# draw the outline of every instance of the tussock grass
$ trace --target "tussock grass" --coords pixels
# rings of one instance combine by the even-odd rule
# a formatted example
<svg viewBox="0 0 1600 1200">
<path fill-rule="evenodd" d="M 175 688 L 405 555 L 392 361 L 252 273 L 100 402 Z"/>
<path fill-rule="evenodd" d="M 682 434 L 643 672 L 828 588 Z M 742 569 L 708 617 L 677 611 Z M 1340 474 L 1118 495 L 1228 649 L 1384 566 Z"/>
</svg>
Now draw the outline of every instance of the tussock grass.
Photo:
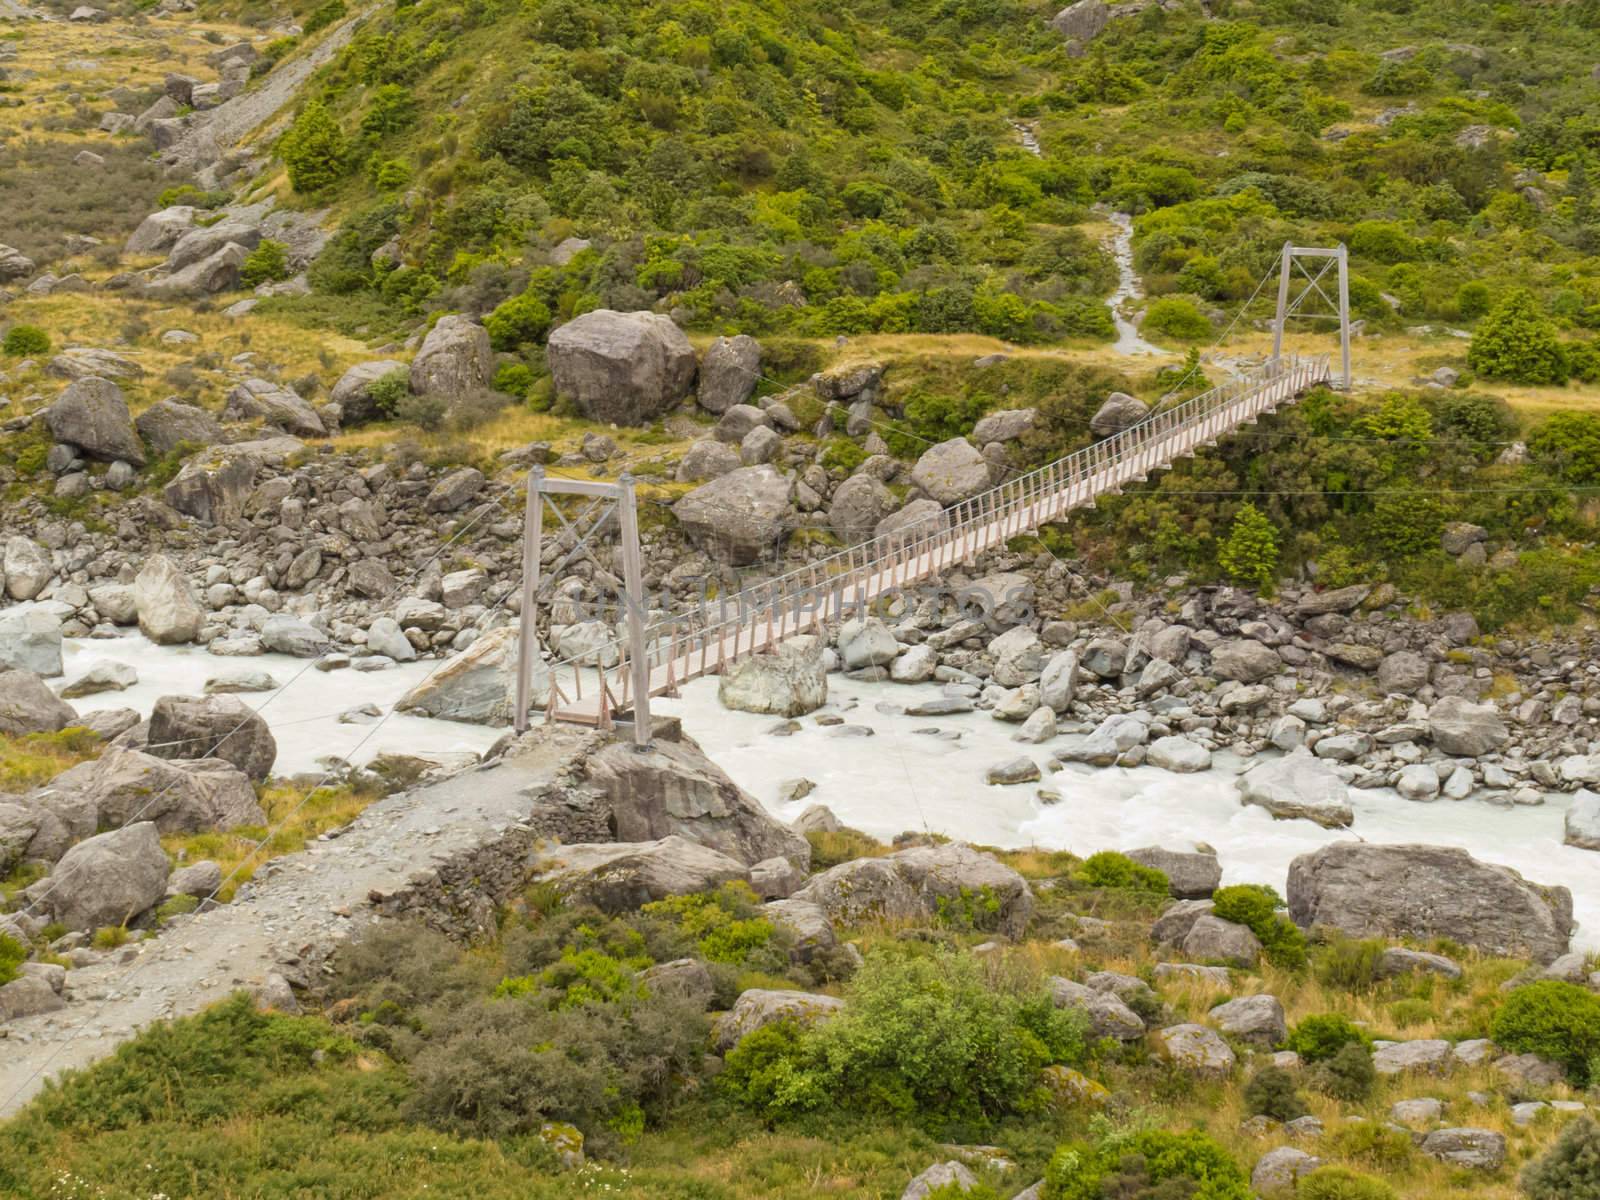
<svg viewBox="0 0 1600 1200">
<path fill-rule="evenodd" d="M 20 793 L 43 784 L 70 767 L 97 757 L 104 746 L 98 737 L 84 729 L 73 727 L 60 732 L 16 736 L 0 734 L 0 792 Z"/>
</svg>

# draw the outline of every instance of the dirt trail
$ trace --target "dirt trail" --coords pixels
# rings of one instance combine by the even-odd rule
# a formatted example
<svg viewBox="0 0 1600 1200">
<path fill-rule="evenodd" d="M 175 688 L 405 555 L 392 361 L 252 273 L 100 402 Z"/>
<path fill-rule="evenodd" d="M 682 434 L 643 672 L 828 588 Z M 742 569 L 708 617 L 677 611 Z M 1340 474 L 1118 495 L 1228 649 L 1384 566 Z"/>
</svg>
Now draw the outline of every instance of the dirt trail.
<svg viewBox="0 0 1600 1200">
<path fill-rule="evenodd" d="M 548 731 L 517 757 L 375 803 L 346 828 L 298 853 L 268 862 L 230 905 L 180 921 L 156 939 L 129 947 L 101 964 L 67 973 L 68 1006 L 64 1010 L 0 1025 L 0 1117 L 11 1115 L 61 1071 L 95 1062 L 154 1021 L 191 1014 L 239 989 L 259 986 L 269 974 L 316 962 L 373 916 L 370 896 L 399 894 L 493 845 L 526 837 L 532 795 L 552 781 L 582 736 L 568 729 Z"/>
</svg>

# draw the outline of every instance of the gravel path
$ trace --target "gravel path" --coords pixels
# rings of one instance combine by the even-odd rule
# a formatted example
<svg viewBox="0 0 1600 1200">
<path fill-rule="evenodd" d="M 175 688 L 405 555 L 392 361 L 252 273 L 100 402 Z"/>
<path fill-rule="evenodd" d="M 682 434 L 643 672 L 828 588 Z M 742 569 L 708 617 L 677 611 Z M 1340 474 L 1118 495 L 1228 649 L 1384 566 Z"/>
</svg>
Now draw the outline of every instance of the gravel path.
<svg viewBox="0 0 1600 1200">
<path fill-rule="evenodd" d="M 419 877 L 525 830 L 533 793 L 552 781 L 581 736 L 560 728 L 538 738 L 512 759 L 372 804 L 354 823 L 295 854 L 269 862 L 230 905 L 181 921 L 155 940 L 127 947 L 100 964 L 68 972 L 66 1009 L 0 1025 L 0 1118 L 12 1114 L 59 1072 L 94 1062 L 152 1022 L 194 1013 L 237 990 L 259 986 L 269 974 L 322 958 L 371 915 L 370 895 L 402 892 Z"/>
</svg>

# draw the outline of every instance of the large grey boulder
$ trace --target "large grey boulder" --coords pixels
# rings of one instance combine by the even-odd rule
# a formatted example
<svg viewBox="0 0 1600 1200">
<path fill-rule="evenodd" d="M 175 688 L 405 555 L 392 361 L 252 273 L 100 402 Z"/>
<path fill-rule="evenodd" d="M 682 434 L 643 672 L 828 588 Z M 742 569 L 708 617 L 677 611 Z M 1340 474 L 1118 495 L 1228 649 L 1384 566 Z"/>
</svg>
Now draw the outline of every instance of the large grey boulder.
<svg viewBox="0 0 1600 1200">
<path fill-rule="evenodd" d="M 151 405 L 134 420 L 136 430 L 158 456 L 168 454 L 185 442 L 206 447 L 220 442 L 223 436 L 220 424 L 205 409 L 169 398 Z"/>
<path fill-rule="evenodd" d="M 63 674 L 62 648 L 63 640 L 60 623 L 47 612 L 39 608 L 17 612 L 0 610 L 0 670 L 22 670 L 46 677 L 56 677 Z"/>
<path fill-rule="evenodd" d="M 224 449 L 219 452 L 201 455 L 189 460 L 163 490 L 164 499 L 175 510 L 210 525 L 225 526 L 239 522 L 260 473 L 261 463 L 254 455 Z"/>
<path fill-rule="evenodd" d="M 41 1015 L 66 1008 L 66 1001 L 45 977 L 30 975 L 24 975 L 0 987 L 0 1023 L 25 1017 Z"/>
<path fill-rule="evenodd" d="M 948 1196 L 952 1192 L 968 1192 L 977 1189 L 978 1180 L 971 1170 L 960 1161 L 952 1160 L 934 1164 L 912 1179 L 900 1196 L 900 1200 L 924 1200 L 936 1194 Z"/>
<path fill-rule="evenodd" d="M 3 579 L 5 594 L 14 600 L 25 601 L 35 599 L 44 589 L 56 572 L 49 552 L 28 538 L 16 534 L 6 541 L 0 560 L 0 579 Z"/>
<path fill-rule="evenodd" d="M 49 918 L 77 931 L 126 924 L 163 900 L 170 868 L 154 822 L 143 821 L 86 839 L 67 851 L 48 878 L 32 886 L 27 894 Z"/>
<path fill-rule="evenodd" d="M 849 923 L 865 917 L 896 919 L 924 919 L 939 913 L 941 897 L 946 907 L 970 905 L 973 895 L 992 896 L 998 907 L 991 913 L 973 913 L 979 924 L 990 922 L 1001 932 L 1016 938 L 1024 931 L 1033 909 L 1033 896 L 1024 878 L 995 859 L 958 842 L 934 847 L 916 847 L 879 858 L 862 859 L 844 863 L 813 877 L 793 898 L 818 904 L 834 920 Z"/>
<path fill-rule="evenodd" d="M 738 711 L 794 717 L 807 714 L 821 707 L 827 701 L 827 683 L 822 644 L 817 638 L 808 635 L 791 638 L 780 644 L 774 652 L 746 656 L 730 666 L 719 676 L 718 697 L 724 707 Z"/>
<path fill-rule="evenodd" d="M 770 465 L 764 464 L 734 470 L 695 489 L 674 503 L 672 511 L 688 536 L 702 549 L 732 566 L 750 565 L 775 552 L 783 536 L 793 488 L 792 482 Z"/>
<path fill-rule="evenodd" d="M 649 312 L 622 312 L 600 309 L 578 316 L 555 330 L 548 339 L 547 356 L 556 394 L 572 398 L 588 419 L 623 425 L 648 425 L 689 394 L 696 370 L 694 350 L 680 328 L 666 315 Z"/>
<path fill-rule="evenodd" d="M 838 536 L 849 541 L 857 541 L 873 537 L 881 524 L 896 508 L 897 501 L 894 495 L 882 481 L 870 474 L 862 473 L 847 479 L 836 488 L 829 509 L 829 524 Z"/>
<path fill-rule="evenodd" d="M 1288 876 L 1287 893 L 1290 916 L 1300 927 L 1324 926 L 1357 937 L 1448 939 L 1495 955 L 1525 957 L 1546 963 L 1569 951 L 1572 926 L 1572 895 L 1566 888 L 1532 884 L 1510 868 L 1479 862 L 1462 849 L 1424 845 L 1376 845 L 1342 841 L 1292 860 Z"/>
<path fill-rule="evenodd" d="M 731 1050 L 748 1035 L 776 1022 L 785 1020 L 808 1025 L 835 1015 L 843 1009 L 844 1001 L 830 996 L 799 991 L 764 989 L 748 989 L 740 994 L 731 1010 L 718 1020 L 713 1031 L 713 1046 L 720 1052 Z"/>
<path fill-rule="evenodd" d="M 490 385 L 494 372 L 494 357 L 488 334 L 482 326 L 459 314 L 448 314 L 440 319 L 426 335 L 410 367 L 409 380 L 412 393 L 433 394 L 453 398 Z"/>
<path fill-rule="evenodd" d="M 1076 651 L 1064 650 L 1052 656 L 1042 667 L 1039 682 L 1041 703 L 1059 714 L 1070 708 L 1076 696 L 1080 661 Z"/>
<path fill-rule="evenodd" d="M 167 252 L 195 227 L 196 209 L 190 206 L 173 206 L 148 215 L 140 224 L 124 245 L 124 252 L 129 255 L 143 255 Z"/>
<path fill-rule="evenodd" d="M 230 242 L 209 256 L 182 269 L 146 282 L 143 286 L 143 292 L 148 298 L 168 300 L 191 298 L 215 294 L 237 288 L 240 284 L 240 270 L 250 251 L 243 245 Z"/>
<path fill-rule="evenodd" d="M 0 670 L 0 733 L 14 735 L 56 732 L 76 723 L 77 715 L 71 706 L 62 701 L 45 685 L 37 674 L 20 670 Z"/>
<path fill-rule="evenodd" d="M 167 270 L 177 272 L 211 257 L 230 244 L 240 245 L 247 251 L 256 249 L 263 238 L 260 226 L 249 220 L 236 217 L 228 217 L 212 224 L 195 226 L 180 236 L 173 245 L 166 262 Z"/>
<path fill-rule="evenodd" d="M 1476 704 L 1458 696 L 1448 696 L 1438 701 L 1428 712 L 1429 735 L 1437 749 L 1446 754 L 1473 757 L 1491 753 L 1504 745 L 1509 738 L 1509 730 L 1493 704 Z"/>
<path fill-rule="evenodd" d="M 41 818 L 35 807 L 17 802 L 20 798 L 0 794 L 0 875 L 9 874 L 23 858 L 29 846 L 39 829 Z"/>
<path fill-rule="evenodd" d="M 1252 966 L 1258 961 L 1262 947 L 1261 942 L 1248 927 L 1219 918 L 1213 913 L 1204 913 L 1196 919 L 1183 939 L 1181 949 L 1191 961 L 1205 961 L 1218 960 L 1242 966 Z"/>
<path fill-rule="evenodd" d="M 200 697 L 168 696 L 158 699 L 151 713 L 147 749 L 154 756 L 168 760 L 218 758 L 235 766 L 253 781 L 266 779 L 277 757 L 277 744 L 265 720 L 236 696 L 225 694 Z"/>
<path fill-rule="evenodd" d="M 1283 1007 L 1276 997 L 1266 994 L 1257 994 L 1227 1001 L 1212 1008 L 1209 1013 L 1210 1018 L 1225 1035 L 1269 1049 L 1287 1038 L 1287 1024 Z"/>
<path fill-rule="evenodd" d="M 946 528 L 949 521 L 943 506 L 937 501 L 926 497 L 910 500 L 898 510 L 883 518 L 874 530 L 874 536 L 878 537 L 899 534 L 907 541 L 915 541 L 929 536 Z"/>
<path fill-rule="evenodd" d="M 1105 438 L 1116 434 L 1141 422 L 1149 416 L 1149 406 L 1137 398 L 1122 392 L 1113 392 L 1090 419 L 1090 431 L 1096 438 Z M 1065 11 L 1056 18 L 1057 22 L 1076 10 L 1090 11 L 1099 8 L 1102 27 L 1104 22 L 1104 6 L 1097 0 L 1082 0 L 1079 4 Z"/>
<path fill-rule="evenodd" d="M 260 630 L 262 646 L 268 651 L 299 658 L 317 658 L 332 649 L 333 644 L 326 634 L 301 618 L 280 613 L 267 618 Z"/>
<path fill-rule="evenodd" d="M 608 912 L 617 913 L 635 910 L 646 903 L 676 895 L 715 890 L 727 881 L 748 880 L 748 867 L 723 853 L 680 837 L 670 837 L 658 841 L 552 845 L 535 853 L 533 872 L 569 900 L 590 903 Z"/>
<path fill-rule="evenodd" d="M 504 627 L 486 632 L 466 650 L 457 655 L 404 695 L 396 706 L 397 711 L 468 723 L 499 725 L 510 723 L 515 709 L 517 660 L 519 637 L 515 628 Z M 535 658 L 531 702 L 536 707 L 546 703 L 551 688 L 548 667 Z"/>
<path fill-rule="evenodd" d="M 1505 1135 L 1497 1131 L 1474 1128 L 1451 1128 L 1429 1132 L 1419 1145 L 1423 1153 L 1451 1166 L 1485 1170 L 1496 1170 L 1506 1161 L 1507 1143 Z"/>
<path fill-rule="evenodd" d="M 1210 750 L 1182 735 L 1170 735 L 1156 740 L 1147 747 L 1146 760 L 1150 765 L 1177 773 L 1195 773 L 1210 769 L 1212 757 Z"/>
<path fill-rule="evenodd" d="M 370 394 L 372 385 L 382 379 L 397 374 L 408 376 L 409 366 L 397 360 L 378 360 L 353 365 L 341 376 L 330 393 L 330 402 L 339 406 L 341 425 L 351 427 L 375 420 L 387 415 L 379 411 Z"/>
<path fill-rule="evenodd" d="M 1600 795 L 1584 787 L 1575 794 L 1564 821 L 1564 844 L 1582 849 L 1600 851 Z M 3 661 L 3 645 L 0 645 L 0 661 Z"/>
<path fill-rule="evenodd" d="M 249 777 L 234 764 L 219 757 L 196 761 L 168 761 L 177 757 L 112 746 L 98 759 L 82 763 L 57 776 L 47 787 L 51 793 L 81 796 L 94 804 L 99 825 L 122 826 L 135 819 L 152 822 L 162 834 L 195 833 L 230 829 L 243 825 L 266 825 L 266 820 Z"/>
<path fill-rule="evenodd" d="M 1427 660 L 1416 651 L 1402 650 L 1388 655 L 1380 662 L 1377 673 L 1379 690 L 1386 694 L 1412 695 L 1429 681 L 1429 668 Z"/>
<path fill-rule="evenodd" d="M 1277 674 L 1285 665 L 1275 650 L 1254 639 L 1236 639 L 1218 644 L 1211 652 L 1211 671 L 1217 678 L 1250 684 Z"/>
<path fill-rule="evenodd" d="M 676 472 L 676 480 L 681 483 L 702 481 L 719 478 L 740 468 L 742 463 L 737 449 L 713 438 L 705 438 L 696 441 L 686 450 Z"/>
<path fill-rule="evenodd" d="M 1095 1038 L 1109 1038 L 1126 1042 L 1142 1038 L 1146 1031 L 1145 1022 L 1113 991 L 1096 989 L 1055 975 L 1045 981 L 1056 1006 L 1080 1011 L 1088 1018 L 1090 1035 Z"/>
<path fill-rule="evenodd" d="M 1038 418 L 1038 410 L 1033 408 L 994 411 L 979 419 L 974 426 L 970 440 L 982 447 L 995 442 L 1008 442 L 1017 440 L 1034 428 Z"/>
<path fill-rule="evenodd" d="M 912 470 L 912 482 L 929 497 L 946 506 L 971 498 L 991 485 L 991 466 L 978 449 L 964 438 L 957 437 L 931 447 L 922 454 Z"/>
<path fill-rule="evenodd" d="M 0 244 L 0 284 L 32 275 L 35 269 L 35 261 L 8 245 Z"/>
<path fill-rule="evenodd" d="M 155 555 L 147 560 L 134 581 L 134 602 L 138 611 L 138 621 L 141 632 L 152 641 L 162 645 L 193 642 L 205 622 L 206 616 L 187 579 L 165 555 Z"/>
<path fill-rule="evenodd" d="M 62 699 L 71 700 L 113 691 L 123 691 L 138 684 L 138 674 L 132 666 L 112 660 L 96 660 L 85 670 L 59 692 Z"/>
<path fill-rule="evenodd" d="M 1186 1022 L 1163 1029 L 1156 1034 L 1156 1047 L 1159 1054 L 1178 1069 L 1196 1075 L 1210 1077 L 1226 1077 L 1232 1072 L 1237 1062 L 1237 1056 L 1219 1034 L 1205 1026 Z"/>
<path fill-rule="evenodd" d="M 1326 828 L 1343 828 L 1352 824 L 1354 815 L 1345 783 L 1331 768 L 1301 748 L 1281 758 L 1260 762 L 1238 778 L 1236 784 L 1243 804 L 1262 807 L 1278 819 L 1307 819 Z"/>
<path fill-rule="evenodd" d="M 1258 1197 L 1268 1198 L 1292 1195 L 1296 1190 L 1299 1179 L 1323 1165 L 1321 1159 L 1295 1147 L 1281 1146 L 1268 1151 L 1257 1162 L 1251 1173 L 1251 1188 Z"/>
<path fill-rule="evenodd" d="M 707 411 L 719 416 L 733 406 L 746 403 L 753 393 L 760 377 L 761 347 L 754 338 L 742 334 L 731 338 L 718 336 L 708 347 L 701 361 L 699 373 L 698 404 Z"/>
<path fill-rule="evenodd" d="M 313 407 L 288 386 L 253 377 L 242 382 L 229 391 L 222 416 L 224 421 L 248 421 L 257 419 L 294 437 L 326 437 L 328 432 L 326 425 Z"/>
<path fill-rule="evenodd" d="M 676 836 L 716 850 L 749 866 L 777 856 L 806 867 L 811 859 L 807 839 L 768 815 L 759 802 L 741 789 L 690 740 L 670 741 L 662 738 L 641 752 L 630 742 L 612 742 L 589 757 L 584 768 L 589 783 L 603 793 L 610 808 L 612 828 L 620 841 L 643 842 Z"/>
<path fill-rule="evenodd" d="M 121 460 L 136 466 L 144 466 L 146 455 L 121 389 L 109 380 L 90 377 L 73 382 L 45 411 L 45 421 L 56 441 L 74 445 L 87 457 L 106 462 Z"/>
<path fill-rule="evenodd" d="M 851 618 L 840 625 L 837 636 L 837 648 L 845 669 L 851 671 L 890 665 L 899 653 L 899 646 L 892 632 L 879 617 L 870 616 L 862 618 Z"/>
<path fill-rule="evenodd" d="M 1216 852 L 1209 847 L 1194 845 L 1187 849 L 1160 847 L 1144 847 L 1125 851 L 1126 856 L 1139 864 L 1164 872 L 1168 878 L 1169 892 L 1176 899 L 1198 899 L 1209 897 L 1220 884 L 1222 872 Z"/>
</svg>

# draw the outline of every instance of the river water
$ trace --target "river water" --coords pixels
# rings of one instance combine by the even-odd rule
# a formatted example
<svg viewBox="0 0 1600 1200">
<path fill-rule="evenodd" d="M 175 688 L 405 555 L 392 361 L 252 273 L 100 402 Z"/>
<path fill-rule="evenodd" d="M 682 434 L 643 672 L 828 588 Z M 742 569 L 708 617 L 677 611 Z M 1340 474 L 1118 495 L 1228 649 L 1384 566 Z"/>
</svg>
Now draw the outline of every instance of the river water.
<svg viewBox="0 0 1600 1200">
<path fill-rule="evenodd" d="M 1580 944 L 1600 949 L 1600 854 L 1562 845 L 1565 796 L 1553 796 L 1545 806 L 1502 809 L 1476 800 L 1411 803 L 1390 790 L 1351 790 L 1354 826 L 1348 831 L 1326 830 L 1306 820 L 1277 821 L 1260 808 L 1241 806 L 1234 785 L 1241 761 L 1221 754 L 1210 771 L 1182 776 L 1155 767 L 1099 768 L 1071 765 L 1035 784 L 991 786 L 984 781 L 988 767 L 1024 754 L 1045 766 L 1050 745 L 1022 745 L 1009 740 L 1016 727 L 981 713 L 914 719 L 877 706 L 901 707 L 938 693 L 936 685 L 867 684 L 830 677 L 830 709 L 873 736 L 843 734 L 802 717 L 800 733 L 773 737 L 774 718 L 724 711 L 717 701 L 715 679 L 688 684 L 681 699 L 655 701 L 659 709 L 680 715 L 687 730 L 734 779 L 783 819 L 793 819 L 811 803 L 824 803 L 846 824 L 883 839 L 921 829 L 1001 848 L 1042 847 L 1084 855 L 1100 850 L 1203 841 L 1217 849 L 1227 883 L 1256 882 L 1284 889 L 1289 863 L 1295 856 L 1352 836 L 1378 843 L 1426 843 L 1461 847 L 1482 860 L 1510 866 L 1538 883 L 1565 885 L 1574 894 Z M 776 802 L 781 781 L 805 777 L 817 785 L 811 796 L 785 806 Z M 1051 805 L 1037 799 L 1040 786 L 1051 787 L 1063 797 Z"/>
<path fill-rule="evenodd" d="M 934 718 L 908 718 L 898 709 L 941 693 L 938 685 L 869 684 L 833 676 L 827 709 L 846 723 L 826 728 L 805 717 L 790 737 L 770 734 L 778 719 L 722 709 L 715 678 L 695 680 L 676 698 L 653 701 L 656 712 L 680 716 L 687 731 L 732 778 L 783 820 L 793 819 L 811 803 L 826 803 L 844 823 L 885 840 L 907 830 L 926 830 L 981 844 L 1068 850 L 1081 856 L 1098 850 L 1201 841 L 1218 850 L 1226 882 L 1263 882 L 1282 890 L 1293 857 L 1352 835 L 1373 842 L 1422 842 L 1462 847 L 1482 859 L 1513 867 L 1537 882 L 1568 886 L 1574 894 L 1582 944 L 1600 948 L 1600 854 L 1561 845 L 1567 797 L 1553 796 L 1544 807 L 1501 809 L 1476 800 L 1409 803 L 1390 790 L 1351 790 L 1355 821 L 1351 831 L 1328 831 L 1307 821 L 1275 821 L 1263 809 L 1240 806 L 1233 781 L 1243 762 L 1221 754 L 1210 771 L 1182 776 L 1149 766 L 1130 769 L 1069 766 L 1032 785 L 990 786 L 984 780 L 989 766 L 1026 754 L 1044 767 L 1050 747 L 1011 742 L 1016 727 L 979 712 Z M 397 665 L 381 672 L 317 671 L 309 661 L 278 655 L 223 659 L 196 647 L 161 647 L 137 636 L 66 641 L 65 681 L 76 679 L 97 659 L 127 663 L 140 674 L 136 687 L 73 701 L 79 712 L 128 707 L 146 715 L 163 694 L 200 695 L 207 678 L 236 671 L 267 671 L 280 690 L 238 696 L 265 718 L 278 742 L 277 773 L 315 772 L 329 756 L 364 764 L 380 752 L 440 755 L 487 750 L 504 730 L 403 715 L 341 724 L 340 714 L 370 702 L 386 714 L 403 694 L 442 664 L 437 660 Z M 778 804 L 779 784 L 797 776 L 811 779 L 817 789 L 801 802 Z M 1060 793 L 1061 801 L 1048 805 L 1037 797 L 1041 785 Z"/>
</svg>

